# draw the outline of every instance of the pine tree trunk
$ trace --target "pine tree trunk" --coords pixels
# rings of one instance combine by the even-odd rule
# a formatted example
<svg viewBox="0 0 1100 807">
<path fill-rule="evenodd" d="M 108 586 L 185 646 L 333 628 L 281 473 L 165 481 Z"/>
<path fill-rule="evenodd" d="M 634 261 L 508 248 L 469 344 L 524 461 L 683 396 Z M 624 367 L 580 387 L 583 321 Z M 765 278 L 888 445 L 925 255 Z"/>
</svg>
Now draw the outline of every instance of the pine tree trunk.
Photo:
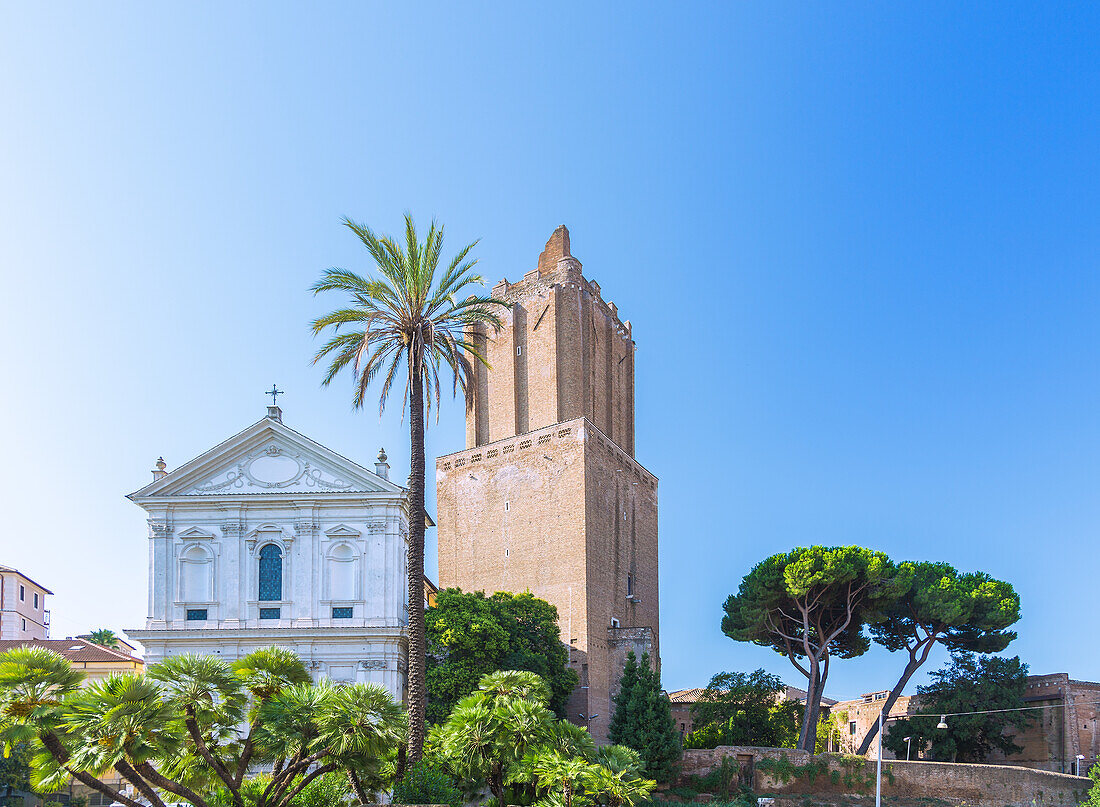
<svg viewBox="0 0 1100 807">
<path fill-rule="evenodd" d="M 408 678 L 407 682 L 409 730 L 407 748 L 407 764 L 416 764 L 422 757 L 425 736 L 426 688 L 425 676 L 426 656 L 424 601 L 425 472 L 424 394 L 421 370 L 422 357 L 413 355 L 414 351 L 410 350 L 409 360 L 410 374 L 410 435 L 411 441 L 409 490 L 408 601 Z"/>
<path fill-rule="evenodd" d="M 807 742 L 810 736 L 811 721 L 813 710 L 811 706 L 813 699 L 818 688 L 817 682 L 819 673 L 819 664 L 815 659 L 807 658 L 807 666 L 810 674 L 807 680 L 807 698 L 797 748 L 803 750 L 807 750 Z M 813 745 L 811 744 L 808 750 L 813 754 Z"/>
<path fill-rule="evenodd" d="M 910 660 L 901 677 L 888 696 L 881 709 L 884 718 L 889 715 L 892 708 L 899 698 L 904 688 L 913 675 L 923 664 L 926 660 L 933 643 L 929 642 L 926 646 L 920 658 L 916 657 L 915 650 L 911 653 Z M 870 729 L 861 744 L 857 752 L 860 756 L 866 754 L 878 731 L 878 723 L 876 719 L 872 724 Z"/>
</svg>

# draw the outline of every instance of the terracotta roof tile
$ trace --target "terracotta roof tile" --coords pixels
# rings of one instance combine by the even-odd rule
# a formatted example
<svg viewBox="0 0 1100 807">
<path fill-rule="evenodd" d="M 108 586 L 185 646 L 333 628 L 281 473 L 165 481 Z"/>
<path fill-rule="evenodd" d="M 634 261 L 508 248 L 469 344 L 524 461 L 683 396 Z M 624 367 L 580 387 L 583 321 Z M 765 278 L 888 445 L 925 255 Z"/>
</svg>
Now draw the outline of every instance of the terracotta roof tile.
<svg viewBox="0 0 1100 807">
<path fill-rule="evenodd" d="M 54 639 L 0 640 L 0 652 L 20 647 L 42 647 L 57 653 L 71 662 L 84 662 L 93 663 L 115 662 L 142 663 L 142 659 L 125 653 L 95 644 L 80 638 L 70 639 Z"/>
</svg>

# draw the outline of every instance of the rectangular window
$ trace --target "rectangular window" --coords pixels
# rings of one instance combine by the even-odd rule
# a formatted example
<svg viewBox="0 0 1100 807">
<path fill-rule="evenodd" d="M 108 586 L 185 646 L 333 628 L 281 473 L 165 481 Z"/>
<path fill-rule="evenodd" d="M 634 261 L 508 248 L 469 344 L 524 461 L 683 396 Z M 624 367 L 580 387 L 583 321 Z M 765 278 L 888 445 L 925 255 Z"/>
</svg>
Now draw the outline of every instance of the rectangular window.
<svg viewBox="0 0 1100 807">
<path fill-rule="evenodd" d="M 259 608 L 259 619 L 264 620 L 270 619 L 271 620 L 275 620 L 280 619 L 280 608 Z"/>
<path fill-rule="evenodd" d="M 351 619 L 353 616 L 353 607 L 332 607 L 332 619 Z"/>
<path fill-rule="evenodd" d="M 206 621 L 208 617 L 208 609 L 187 609 L 186 614 L 186 621 Z"/>
<path fill-rule="evenodd" d="M 633 574 L 628 574 L 627 583 L 627 596 L 634 596 L 634 578 Z"/>
<path fill-rule="evenodd" d="M 855 736 L 857 729 L 857 724 L 855 721 L 851 721 L 849 724 L 850 735 Z"/>
<path fill-rule="evenodd" d="M 33 595 L 33 606 L 36 610 L 39 606 L 39 595 L 36 591 Z"/>
<path fill-rule="evenodd" d="M 25 587 L 21 584 L 19 588 L 19 597 L 20 601 L 25 601 Z"/>
<path fill-rule="evenodd" d="M 25 631 L 27 630 L 26 620 L 24 617 L 22 620 L 22 630 Z"/>
</svg>

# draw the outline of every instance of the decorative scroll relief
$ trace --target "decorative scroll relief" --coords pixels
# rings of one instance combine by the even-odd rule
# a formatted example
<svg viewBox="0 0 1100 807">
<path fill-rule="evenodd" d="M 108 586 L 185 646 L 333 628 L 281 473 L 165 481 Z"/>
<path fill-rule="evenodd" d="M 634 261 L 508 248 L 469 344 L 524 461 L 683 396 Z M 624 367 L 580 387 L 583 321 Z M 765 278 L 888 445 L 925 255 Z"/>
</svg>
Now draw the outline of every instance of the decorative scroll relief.
<svg viewBox="0 0 1100 807">
<path fill-rule="evenodd" d="M 387 662 L 382 659 L 372 659 L 359 662 L 359 668 L 365 670 L 385 670 L 387 667 Z"/>
<path fill-rule="evenodd" d="M 286 450 L 275 444 L 270 444 L 251 453 L 236 464 L 235 468 L 222 472 L 207 482 L 189 490 L 188 495 L 207 495 L 247 490 L 259 491 L 310 490 L 321 492 L 334 492 L 351 491 L 355 489 L 354 483 L 313 465 L 309 458 L 295 452 Z"/>
</svg>

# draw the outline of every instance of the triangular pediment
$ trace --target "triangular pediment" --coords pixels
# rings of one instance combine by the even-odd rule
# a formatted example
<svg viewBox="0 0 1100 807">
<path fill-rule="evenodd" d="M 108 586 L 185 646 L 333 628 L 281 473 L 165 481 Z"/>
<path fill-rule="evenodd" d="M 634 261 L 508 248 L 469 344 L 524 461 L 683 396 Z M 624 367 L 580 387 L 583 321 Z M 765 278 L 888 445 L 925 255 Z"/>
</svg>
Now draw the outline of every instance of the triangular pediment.
<svg viewBox="0 0 1100 807">
<path fill-rule="evenodd" d="M 212 539 L 216 537 L 213 532 L 197 527 L 192 527 L 179 533 L 178 537 L 187 540 Z"/>
<path fill-rule="evenodd" d="M 153 498 L 287 494 L 326 494 L 403 493 L 404 489 L 271 418 L 266 418 L 131 495 L 135 501 Z"/>
</svg>

